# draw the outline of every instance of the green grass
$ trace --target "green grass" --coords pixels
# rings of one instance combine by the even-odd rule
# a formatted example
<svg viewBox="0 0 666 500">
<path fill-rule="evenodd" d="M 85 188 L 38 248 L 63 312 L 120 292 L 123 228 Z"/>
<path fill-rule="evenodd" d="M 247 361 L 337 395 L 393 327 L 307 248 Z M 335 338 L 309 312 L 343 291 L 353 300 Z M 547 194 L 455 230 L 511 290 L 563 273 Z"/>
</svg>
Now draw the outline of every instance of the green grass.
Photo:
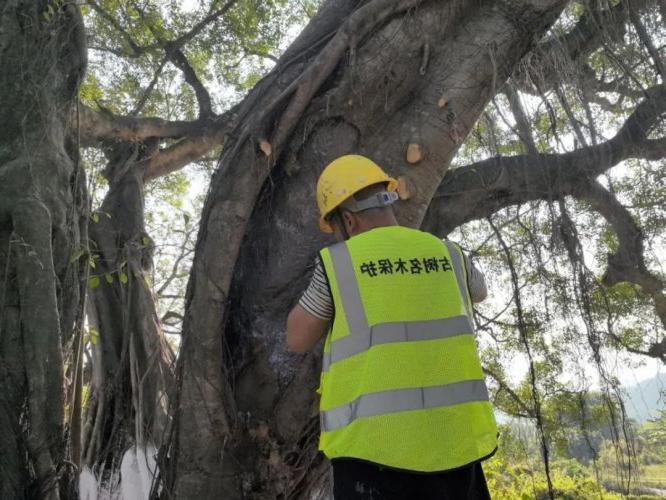
<svg viewBox="0 0 666 500">
<path fill-rule="evenodd" d="M 638 477 L 632 478 L 633 489 L 640 490 L 644 488 L 652 488 L 666 491 L 666 464 L 653 464 L 642 466 Z M 608 486 L 618 485 L 619 479 L 616 474 L 611 474 L 604 477 L 604 483 Z M 639 498 L 643 499 L 652 498 L 660 498 L 656 497 L 642 495 L 634 498 Z"/>
<path fill-rule="evenodd" d="M 643 466 L 639 480 L 639 484 L 650 487 L 664 489 L 666 490 L 666 464 L 655 464 L 651 465 Z"/>
</svg>

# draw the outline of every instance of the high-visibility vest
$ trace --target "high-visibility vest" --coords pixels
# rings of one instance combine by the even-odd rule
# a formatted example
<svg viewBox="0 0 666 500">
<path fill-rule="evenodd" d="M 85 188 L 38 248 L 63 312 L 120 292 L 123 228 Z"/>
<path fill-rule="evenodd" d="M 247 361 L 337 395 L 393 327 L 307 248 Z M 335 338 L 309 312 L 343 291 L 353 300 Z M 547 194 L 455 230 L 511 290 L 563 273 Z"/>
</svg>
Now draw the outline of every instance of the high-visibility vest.
<svg viewBox="0 0 666 500">
<path fill-rule="evenodd" d="M 322 250 L 321 257 L 329 282 L 335 309 L 334 321 L 325 342 L 320 389 L 320 448 L 328 458 L 346 457 L 357 458 L 400 469 L 427 472 L 450 470 L 481 460 L 493 454 L 497 446 L 497 429 L 477 351 L 464 260 L 459 247 L 427 233 L 399 226 L 390 226 L 373 229 Z"/>
</svg>

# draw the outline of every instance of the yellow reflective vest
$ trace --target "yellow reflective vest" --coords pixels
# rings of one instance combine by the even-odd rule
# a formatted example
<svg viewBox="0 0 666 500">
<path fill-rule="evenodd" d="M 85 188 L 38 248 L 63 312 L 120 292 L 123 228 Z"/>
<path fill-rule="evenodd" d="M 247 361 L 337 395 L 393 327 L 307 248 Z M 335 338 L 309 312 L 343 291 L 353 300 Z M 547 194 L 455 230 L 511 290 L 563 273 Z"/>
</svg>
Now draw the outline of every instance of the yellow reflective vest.
<svg viewBox="0 0 666 500">
<path fill-rule="evenodd" d="M 497 446 L 497 429 L 476 347 L 466 272 L 461 251 L 454 243 L 442 241 L 429 233 L 398 226 L 373 229 L 322 250 L 321 257 L 329 281 L 335 309 L 335 317 L 325 343 L 320 389 L 321 449 L 328 458 L 352 457 L 406 470 L 428 472 L 450 470 L 491 456 Z"/>
</svg>

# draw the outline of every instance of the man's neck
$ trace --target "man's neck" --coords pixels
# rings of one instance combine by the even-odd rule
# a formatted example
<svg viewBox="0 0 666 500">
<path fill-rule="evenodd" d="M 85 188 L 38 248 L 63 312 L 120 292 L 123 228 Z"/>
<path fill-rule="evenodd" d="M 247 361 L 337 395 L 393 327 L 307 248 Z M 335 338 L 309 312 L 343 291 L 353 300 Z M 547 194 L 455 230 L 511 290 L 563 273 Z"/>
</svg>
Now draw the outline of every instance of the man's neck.
<svg viewBox="0 0 666 500">
<path fill-rule="evenodd" d="M 356 234 L 361 234 L 368 231 L 379 228 L 386 227 L 398 226 L 399 225 L 395 219 L 392 220 L 378 221 L 366 224 L 364 224 Z"/>
</svg>

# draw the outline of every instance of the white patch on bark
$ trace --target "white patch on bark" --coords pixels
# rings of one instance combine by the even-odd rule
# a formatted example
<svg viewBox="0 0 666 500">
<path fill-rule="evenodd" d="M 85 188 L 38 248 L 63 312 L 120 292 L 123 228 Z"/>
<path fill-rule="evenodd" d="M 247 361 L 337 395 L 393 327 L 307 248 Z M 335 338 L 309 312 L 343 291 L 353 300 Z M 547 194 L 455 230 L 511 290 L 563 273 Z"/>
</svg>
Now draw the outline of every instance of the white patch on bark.
<svg viewBox="0 0 666 500">
<path fill-rule="evenodd" d="M 101 483 L 99 478 L 89 468 L 84 467 L 79 477 L 79 500 L 148 500 L 150 493 L 153 479 L 157 471 L 156 457 L 157 451 L 153 445 L 148 445 L 144 447 L 134 447 L 127 450 L 123 456 L 120 469 L 120 474 L 115 474 L 110 482 Z"/>
</svg>

